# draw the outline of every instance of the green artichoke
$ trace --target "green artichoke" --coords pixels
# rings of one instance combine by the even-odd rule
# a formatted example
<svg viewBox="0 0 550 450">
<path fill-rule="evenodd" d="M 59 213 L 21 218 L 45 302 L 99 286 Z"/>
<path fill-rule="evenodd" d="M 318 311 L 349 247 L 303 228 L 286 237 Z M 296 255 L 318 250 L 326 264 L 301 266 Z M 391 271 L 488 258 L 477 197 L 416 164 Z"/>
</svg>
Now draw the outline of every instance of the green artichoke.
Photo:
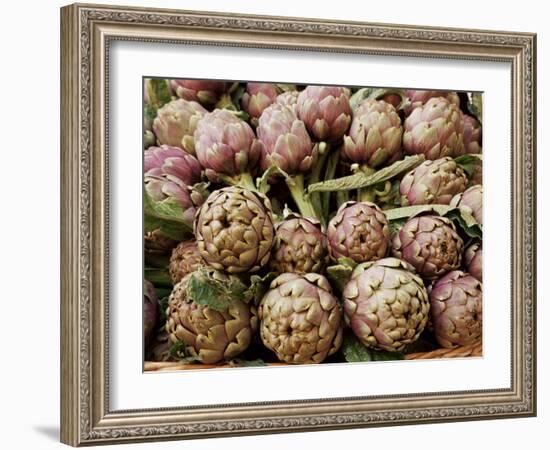
<svg viewBox="0 0 550 450">
<path fill-rule="evenodd" d="M 401 146 L 402 132 L 401 119 L 392 105 L 381 100 L 379 101 L 366 99 L 354 112 L 349 135 L 344 137 L 343 154 L 350 160 L 356 163 L 365 164 L 369 167 L 376 168 L 393 163 L 402 157 Z"/>
<path fill-rule="evenodd" d="M 342 257 L 348 257 L 359 263 L 385 257 L 390 243 L 390 234 L 389 223 L 384 213 L 376 204 L 369 202 L 358 202 L 350 201 L 341 205 L 336 214 L 329 222 L 327 232 L 330 254 L 333 259 L 337 260 Z"/>
<path fill-rule="evenodd" d="M 413 266 L 417 272 L 425 279 L 436 279 L 448 272 L 460 267 L 464 245 L 462 239 L 458 234 L 452 221 L 446 218 L 432 215 L 427 215 L 410 218 L 403 227 L 394 234 L 392 240 L 392 252 L 394 256 L 405 261 Z"/>
<path fill-rule="evenodd" d="M 404 122 L 403 146 L 406 153 L 411 154 L 423 154 L 427 159 L 434 160 L 448 156 L 455 157 L 465 153 L 463 137 L 464 129 L 463 115 L 458 106 L 441 97 L 431 99 L 425 104 L 414 109 Z"/>
<path fill-rule="evenodd" d="M 312 273 L 303 275 L 291 273 L 284 273 L 276 278 L 271 284 L 269 290 L 262 299 L 259 307 L 260 329 L 261 338 L 265 346 L 274 352 L 280 361 L 295 364 L 320 363 L 328 356 L 336 352 L 342 344 L 342 314 L 336 298 L 333 294 L 328 280 L 320 274 Z"/>
<path fill-rule="evenodd" d="M 207 304 L 190 288 L 194 277 L 206 277 L 217 283 L 227 284 L 240 282 L 239 278 L 210 269 L 203 272 L 195 272 L 184 277 L 174 288 L 168 301 L 166 328 L 172 342 L 183 344 L 187 355 L 199 358 L 204 364 L 214 364 L 224 360 L 230 360 L 246 350 L 250 344 L 254 333 L 257 329 L 258 322 L 255 307 L 232 297 L 217 299 L 218 303 L 222 303 L 224 307 L 214 307 Z"/>
<path fill-rule="evenodd" d="M 275 244 L 272 251 L 272 256 L 270 262 L 270 268 L 274 271 L 278 273 L 290 272 L 303 274 L 313 272 L 320 273 L 324 270 L 328 257 L 327 240 L 325 235 L 322 231 L 319 223 L 313 219 L 308 219 L 294 215 L 290 215 L 275 225 Z"/>
<path fill-rule="evenodd" d="M 181 99 L 177 99 L 166 104 L 157 111 L 157 116 L 154 120 L 152 126 L 159 144 L 162 144 L 181 148 L 190 154 L 195 156 L 194 133 L 199 121 L 207 112 L 199 103 L 192 101 L 188 101 Z"/>
<path fill-rule="evenodd" d="M 231 85 L 230 83 L 211 80 L 174 79 L 170 80 L 170 86 L 173 92 L 179 97 L 186 100 L 198 102 L 208 107 L 213 107 L 223 94 L 229 89 Z"/>
<path fill-rule="evenodd" d="M 479 224 L 483 224 L 483 212 L 482 208 L 483 198 L 483 189 L 482 185 L 475 185 L 470 187 L 463 192 L 456 195 L 451 199 L 450 205 L 456 207 L 463 208 L 470 212 Z"/>
<path fill-rule="evenodd" d="M 464 265 L 467 272 L 475 278 L 481 282 L 482 282 L 483 265 L 482 260 L 482 248 L 481 243 L 474 243 L 468 246 L 464 252 Z"/>
<path fill-rule="evenodd" d="M 385 258 L 377 261 L 364 263 L 357 266 L 352 273 L 351 278 L 345 286 L 343 292 L 344 310 L 346 322 L 360 341 L 366 346 L 377 350 L 400 351 L 407 345 L 416 341 L 426 326 L 428 319 L 429 305 L 428 294 L 421 278 L 414 273 L 414 269 L 407 263 L 395 258 Z"/>
<path fill-rule="evenodd" d="M 454 195 L 462 192 L 466 189 L 467 179 L 465 172 L 451 157 L 445 157 L 433 161 L 429 160 L 424 162 L 408 173 L 403 178 L 400 184 L 401 204 L 403 206 L 431 204 L 449 204 Z"/>
<path fill-rule="evenodd" d="M 446 348 L 450 348 L 460 345 L 470 345 L 480 340 L 482 335 L 482 283 L 472 276 L 460 271 L 452 271 L 439 280 L 433 287 L 430 293 L 431 315 L 435 336 L 440 345 Z"/>
<path fill-rule="evenodd" d="M 172 251 L 169 266 L 169 273 L 173 284 L 179 283 L 184 276 L 195 271 L 200 267 L 204 265 L 204 263 L 197 246 L 196 242 L 192 240 L 180 242 Z"/>
<path fill-rule="evenodd" d="M 319 141 L 336 142 L 340 141 L 350 126 L 352 113 L 349 103 L 349 90 L 345 88 L 333 86 L 308 86 L 301 92 L 298 97 L 296 110 L 299 118 L 304 122 L 308 130 L 315 139 Z"/>
<path fill-rule="evenodd" d="M 271 216 L 272 212 L 269 200 L 263 195 L 236 186 L 220 189 L 212 193 L 197 213 L 194 225 L 194 231 L 199 251 L 205 262 L 216 269 L 232 273 L 254 272 L 258 270 L 268 262 L 274 241 L 274 228 Z"/>
</svg>

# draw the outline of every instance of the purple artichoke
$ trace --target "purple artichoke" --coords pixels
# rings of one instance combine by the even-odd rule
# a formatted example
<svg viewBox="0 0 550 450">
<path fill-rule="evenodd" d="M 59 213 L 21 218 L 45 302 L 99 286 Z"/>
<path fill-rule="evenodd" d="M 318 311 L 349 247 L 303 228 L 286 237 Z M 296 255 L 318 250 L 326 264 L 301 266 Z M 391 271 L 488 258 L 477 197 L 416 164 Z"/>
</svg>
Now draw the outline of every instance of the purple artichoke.
<svg viewBox="0 0 550 450">
<path fill-rule="evenodd" d="M 473 344 L 481 339 L 482 335 L 482 283 L 472 276 L 457 270 L 449 273 L 439 280 L 433 287 L 430 293 L 431 315 L 435 336 L 440 345 L 446 348 Z"/>
<path fill-rule="evenodd" d="M 389 165 L 401 158 L 401 147 L 402 131 L 401 120 L 394 107 L 387 102 L 367 99 L 354 112 L 349 135 L 344 137 L 343 153 L 351 161 L 374 168 Z"/>
<path fill-rule="evenodd" d="M 458 106 L 441 97 L 429 99 L 427 103 L 414 109 L 406 119 L 404 125 L 403 144 L 406 154 L 423 154 L 427 159 L 434 160 L 448 156 L 455 157 L 465 153 L 463 137 L 464 127 L 463 115 Z"/>
<path fill-rule="evenodd" d="M 467 247 L 464 253 L 464 266 L 467 272 L 475 278 L 481 282 L 482 282 L 483 265 L 482 260 L 482 247 L 480 243 L 474 243 Z"/>
<path fill-rule="evenodd" d="M 464 245 L 462 239 L 457 233 L 452 221 L 443 217 L 427 215 L 410 218 L 401 229 L 394 234 L 392 241 L 392 252 L 394 256 L 405 261 L 413 266 L 417 272 L 425 279 L 436 279 L 448 272 L 460 267 Z"/>
<path fill-rule="evenodd" d="M 297 106 L 298 96 L 299 96 L 299 92 L 294 90 L 295 91 L 287 91 L 282 93 L 278 95 L 274 103 L 284 106 L 290 107 L 290 108 L 295 110 Z"/>
<path fill-rule="evenodd" d="M 300 364 L 321 363 L 325 358 L 338 350 L 342 342 L 342 335 L 341 310 L 337 300 L 332 293 L 329 282 L 324 276 L 314 273 L 304 274 L 284 273 L 275 279 L 261 301 L 258 312 L 260 319 L 260 335 L 265 346 L 276 354 L 279 360 L 293 364 Z"/>
<path fill-rule="evenodd" d="M 252 124 L 257 124 L 257 120 L 265 109 L 273 103 L 275 102 L 277 97 L 281 91 L 279 87 L 275 84 L 265 83 L 247 83 L 246 90 L 241 99 L 241 103 L 243 110 L 247 112 L 250 115 Z"/>
<path fill-rule="evenodd" d="M 272 256 L 270 262 L 270 266 L 275 272 L 279 273 L 290 272 L 303 274 L 313 272 L 319 273 L 323 271 L 328 257 L 327 239 L 318 222 L 312 219 L 308 219 L 298 216 L 291 215 L 284 220 L 275 225 L 275 244 L 272 251 Z"/>
<path fill-rule="evenodd" d="M 147 345 L 153 337 L 155 330 L 158 317 L 158 299 L 153 284 L 144 278 L 143 293 L 143 323 L 144 341 Z"/>
<path fill-rule="evenodd" d="M 466 154 L 479 154 L 482 152 L 481 141 L 481 126 L 477 119 L 472 116 L 464 115 L 464 129 L 463 138 L 465 150 Z"/>
<path fill-rule="evenodd" d="M 380 260 L 361 264 L 356 267 L 343 291 L 344 310 L 346 322 L 360 341 L 368 347 L 380 350 L 393 351 L 401 351 L 407 345 L 416 341 L 426 326 L 428 319 L 429 306 L 428 295 L 421 278 L 414 274 L 414 269 L 407 263 L 395 258 L 385 258 Z"/>
<path fill-rule="evenodd" d="M 212 193 L 197 213 L 194 228 L 198 249 L 205 262 L 217 270 L 223 270 L 229 273 L 240 273 L 257 271 L 268 262 L 274 241 L 274 231 L 270 201 L 263 195 L 236 186 L 223 188 Z"/>
<path fill-rule="evenodd" d="M 430 160 L 424 162 L 408 173 L 403 178 L 400 185 L 401 205 L 404 206 L 430 204 L 449 204 L 454 195 L 462 192 L 466 189 L 467 179 L 464 171 L 450 156 L 432 161 Z"/>
<path fill-rule="evenodd" d="M 198 122 L 207 111 L 197 102 L 178 99 L 168 103 L 159 109 L 153 123 L 153 129 L 159 143 L 165 145 L 180 147 L 190 154 L 195 155 L 194 140 L 193 136 Z"/>
<path fill-rule="evenodd" d="M 287 173 L 292 174 L 308 172 L 317 159 L 317 148 L 313 144 L 302 121 L 298 118 L 293 110 L 282 105 L 274 104 L 264 110 L 259 120 L 257 130 L 258 138 L 263 145 L 261 164 L 264 170 L 274 164 Z"/>
<path fill-rule="evenodd" d="M 312 136 L 319 141 L 336 142 L 342 138 L 350 126 L 352 113 L 349 103 L 349 91 L 343 87 L 323 86 L 309 86 L 299 94 L 297 104 L 297 112 L 298 116 L 305 124 Z"/>
<path fill-rule="evenodd" d="M 359 263 L 379 259 L 385 257 L 389 246 L 390 236 L 389 223 L 383 211 L 376 204 L 369 202 L 355 202 L 351 201 L 342 204 L 335 215 L 328 224 L 327 235 L 331 257 L 336 260 L 342 257 L 348 257 Z"/>
<path fill-rule="evenodd" d="M 212 181 L 218 181 L 220 174 L 231 177 L 243 174 L 249 174 L 254 170 L 259 160 L 262 146 L 256 138 L 252 129 L 248 124 L 226 110 L 217 109 L 210 113 L 205 114 L 198 124 L 194 134 L 195 148 L 198 160 L 202 165 L 208 178 Z"/>
<path fill-rule="evenodd" d="M 201 256 L 195 241 L 190 240 L 181 242 L 173 250 L 170 258 L 169 271 L 172 282 L 176 284 L 188 274 L 193 272 L 205 264 Z"/>
<path fill-rule="evenodd" d="M 405 110 L 406 115 L 408 115 L 416 108 L 423 105 L 433 98 L 441 97 L 445 98 L 450 102 L 460 107 L 460 99 L 456 92 L 450 91 L 441 91 L 419 90 L 406 90 L 405 93 L 406 97 L 408 98 L 409 104 Z"/>
<path fill-rule="evenodd" d="M 482 209 L 483 197 L 483 189 L 482 185 L 476 185 L 471 187 L 470 187 L 463 192 L 456 195 L 451 199 L 450 205 L 457 207 L 464 208 L 473 215 L 475 219 L 479 224 L 483 224 L 483 213 Z"/>
<path fill-rule="evenodd" d="M 205 80 L 175 79 L 170 80 L 170 85 L 174 93 L 179 97 L 185 100 L 194 101 L 198 102 L 208 107 L 214 106 L 221 96 L 223 94 L 229 89 L 230 83 L 217 81 Z"/>
<path fill-rule="evenodd" d="M 184 217 L 191 225 L 197 208 L 204 200 L 201 193 L 194 189 L 192 185 L 200 181 L 201 167 L 199 163 L 193 156 L 178 148 L 164 145 L 160 147 L 149 147 L 144 153 L 144 175 L 146 191 L 153 200 L 160 201 L 170 197 L 178 200 L 182 207 Z"/>
</svg>

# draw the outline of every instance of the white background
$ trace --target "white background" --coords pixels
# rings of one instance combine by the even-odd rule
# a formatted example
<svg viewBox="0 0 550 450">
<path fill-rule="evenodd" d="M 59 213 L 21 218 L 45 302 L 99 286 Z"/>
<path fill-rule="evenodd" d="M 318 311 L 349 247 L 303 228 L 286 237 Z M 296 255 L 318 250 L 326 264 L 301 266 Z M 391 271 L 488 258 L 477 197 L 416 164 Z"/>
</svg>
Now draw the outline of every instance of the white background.
<svg viewBox="0 0 550 450">
<path fill-rule="evenodd" d="M 2 357 L 0 390 L 2 423 L 0 441 L 5 448 L 58 448 L 59 387 L 59 199 L 59 11 L 60 1 L 27 1 L 3 5 L 1 93 L 2 105 L 0 109 L 3 201 L 2 218 L 2 297 L 4 307 L 0 330 L 2 334 Z M 550 121 L 547 84 L 550 68 L 547 58 L 550 32 L 543 32 L 548 16 L 540 1 L 495 3 L 464 0 L 454 8 L 441 8 L 441 2 L 414 2 L 396 0 L 386 7 L 361 6 L 357 1 L 320 2 L 281 0 L 275 2 L 235 0 L 230 2 L 219 0 L 146 2 L 135 0 L 126 4 L 281 15 L 479 28 L 502 29 L 538 32 L 539 73 L 538 100 L 539 107 L 538 122 L 544 124 Z M 539 414 L 537 418 L 372 429 L 153 444 L 146 444 L 138 448 L 177 448 L 204 449 L 220 446 L 231 449 L 298 447 L 333 448 L 344 441 L 350 445 L 367 445 L 372 448 L 387 446 L 430 449 L 456 449 L 487 446 L 504 449 L 522 447 L 541 448 L 536 443 L 547 436 L 550 423 L 548 412 L 548 363 L 546 358 L 549 333 L 543 319 L 538 331 L 539 351 Z M 549 145 L 547 129 L 541 125 L 538 136 L 540 185 L 539 190 L 539 230 L 548 228 L 546 211 L 542 206 L 543 193 L 550 187 L 542 169 L 550 164 L 548 154 L 543 150 Z M 549 265 L 541 257 L 548 249 L 549 242 L 541 235 L 539 242 L 539 285 L 543 281 Z M 538 314 L 542 319 L 550 314 L 550 308 L 545 301 L 545 290 L 541 287 Z"/>
<path fill-rule="evenodd" d="M 259 50 L 116 42 L 110 49 L 110 91 L 111 95 L 110 120 L 111 189 L 109 202 L 111 207 L 110 314 L 110 370 L 111 408 L 115 410 L 303 399 L 328 398 L 503 388 L 510 387 L 510 284 L 502 282 L 503 274 L 510 274 L 510 228 L 501 224 L 510 224 L 510 200 L 510 151 L 510 133 L 503 132 L 510 120 L 510 65 L 505 63 L 415 59 L 377 56 L 303 53 Z M 482 91 L 484 100 L 483 122 L 484 165 L 491 168 L 484 184 L 484 197 L 487 205 L 484 223 L 484 357 L 446 361 L 440 360 L 371 364 L 300 366 L 291 368 L 256 368 L 162 373 L 142 373 L 141 345 L 142 323 L 141 284 L 136 282 L 142 275 L 141 246 L 135 245 L 142 240 L 142 206 L 137 192 L 142 182 L 142 154 L 131 150 L 141 148 L 142 115 L 140 90 L 143 74 L 163 76 L 174 74 L 184 77 L 226 77 L 230 79 L 290 82 L 298 80 L 305 83 L 339 83 L 350 85 L 398 86 L 405 82 L 407 86 Z M 345 383 L 326 384 L 326 380 L 346 379 Z M 246 390 L 227 389 L 227 386 L 247 386 Z"/>
</svg>

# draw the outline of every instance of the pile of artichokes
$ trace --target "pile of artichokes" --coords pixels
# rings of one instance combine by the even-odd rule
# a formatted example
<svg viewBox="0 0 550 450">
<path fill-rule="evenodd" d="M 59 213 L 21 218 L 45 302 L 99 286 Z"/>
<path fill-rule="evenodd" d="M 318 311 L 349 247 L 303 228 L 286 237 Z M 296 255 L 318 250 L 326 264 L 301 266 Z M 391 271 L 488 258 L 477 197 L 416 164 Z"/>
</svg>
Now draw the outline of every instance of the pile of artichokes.
<svg viewBox="0 0 550 450">
<path fill-rule="evenodd" d="M 154 78 L 144 79 L 144 285 L 143 316 L 145 359 L 159 361 L 175 360 L 198 365 L 258 366 L 277 362 L 296 364 L 403 359 L 407 353 L 469 345 L 479 342 L 482 336 L 482 105 L 479 93 L 263 83 Z"/>
</svg>

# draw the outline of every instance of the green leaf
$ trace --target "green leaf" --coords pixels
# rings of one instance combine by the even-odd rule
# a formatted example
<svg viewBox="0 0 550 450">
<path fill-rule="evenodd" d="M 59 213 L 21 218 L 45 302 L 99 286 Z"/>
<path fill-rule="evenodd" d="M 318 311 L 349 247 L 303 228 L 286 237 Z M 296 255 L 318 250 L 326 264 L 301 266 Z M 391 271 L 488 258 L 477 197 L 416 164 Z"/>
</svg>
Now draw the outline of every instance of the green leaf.
<svg viewBox="0 0 550 450">
<path fill-rule="evenodd" d="M 403 173 L 413 169 L 422 163 L 425 159 L 424 155 L 408 156 L 404 159 L 396 162 L 390 166 L 381 169 L 369 175 L 361 171 L 349 176 L 317 183 L 310 185 L 308 189 L 308 193 L 317 192 L 329 192 L 358 189 L 369 187 L 391 179 Z"/>
<path fill-rule="evenodd" d="M 362 88 L 358 90 L 350 97 L 350 107 L 354 110 L 358 108 L 363 102 L 365 99 L 369 98 L 372 92 L 376 90 L 375 88 Z"/>
<path fill-rule="evenodd" d="M 272 281 L 276 278 L 277 274 L 273 272 L 270 272 L 264 276 L 256 275 L 252 275 L 250 278 L 250 286 L 245 292 L 243 297 L 243 301 L 248 302 L 252 301 L 257 306 L 269 288 Z"/>
<path fill-rule="evenodd" d="M 233 367 L 260 367 L 268 365 L 261 359 L 249 360 L 246 360 L 237 358 L 229 361 L 229 365 Z"/>
<path fill-rule="evenodd" d="M 469 154 L 463 155 L 458 157 L 454 159 L 457 164 L 463 168 L 469 178 L 472 176 L 477 166 L 479 166 L 483 159 L 482 154 Z"/>
<path fill-rule="evenodd" d="M 405 359 L 403 353 L 397 352 L 378 351 L 370 349 L 365 346 L 352 334 L 348 334 L 344 338 L 342 346 L 342 351 L 347 362 L 363 362 L 378 361 L 401 360 Z"/>
<path fill-rule="evenodd" d="M 206 306 L 218 311 L 226 311 L 235 300 L 250 301 L 250 294 L 247 286 L 236 277 L 232 277 L 229 282 L 223 282 L 213 278 L 209 269 L 203 268 L 194 272 L 189 279 L 187 286 L 187 296 L 199 305 Z"/>
<path fill-rule="evenodd" d="M 468 94 L 468 102 L 467 107 L 470 114 L 474 116 L 481 124 L 483 116 L 482 103 L 482 93 L 477 92 L 473 92 Z"/>
<path fill-rule="evenodd" d="M 183 217 L 183 211 L 180 202 L 176 199 L 170 197 L 161 201 L 154 201 L 144 187 L 144 199 L 143 203 L 144 211 L 144 226 L 146 231 L 152 231 L 160 229 L 162 233 L 168 237 L 178 241 L 183 240 L 187 235 L 192 233 L 192 227 Z"/>
<path fill-rule="evenodd" d="M 478 224 L 476 220 L 473 216 L 470 211 L 464 208 L 454 208 L 447 212 L 445 216 L 452 220 L 463 230 L 465 234 L 472 238 L 477 238 L 482 239 L 483 232 L 482 231 L 482 226 Z"/>
<path fill-rule="evenodd" d="M 338 259 L 338 264 L 327 267 L 326 271 L 327 277 L 331 283 L 331 284 L 338 292 L 342 292 L 345 286 L 349 280 L 354 269 L 357 265 L 357 263 L 351 259 L 343 257 Z"/>
<path fill-rule="evenodd" d="M 152 78 L 146 86 L 148 90 L 149 103 L 151 107 L 155 109 L 155 116 L 156 114 L 156 110 L 163 106 L 165 104 L 171 101 L 171 95 L 169 87 L 166 79 Z"/>
<path fill-rule="evenodd" d="M 172 281 L 167 271 L 163 269 L 148 267 L 144 267 L 144 274 L 145 278 L 156 286 L 161 287 L 165 287 L 170 288 L 173 286 Z"/>
</svg>

